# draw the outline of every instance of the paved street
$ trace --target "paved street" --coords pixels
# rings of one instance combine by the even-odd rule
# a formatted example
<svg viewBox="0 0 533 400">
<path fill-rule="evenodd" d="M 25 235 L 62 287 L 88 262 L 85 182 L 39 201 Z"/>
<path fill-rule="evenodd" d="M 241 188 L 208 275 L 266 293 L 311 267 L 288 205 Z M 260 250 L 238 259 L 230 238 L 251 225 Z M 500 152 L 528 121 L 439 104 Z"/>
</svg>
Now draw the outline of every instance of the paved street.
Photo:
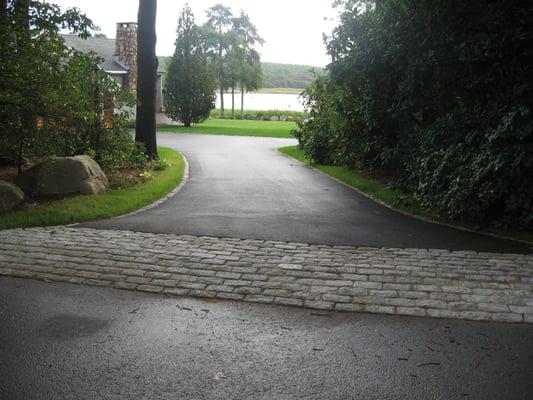
<svg viewBox="0 0 533 400">
<path fill-rule="evenodd" d="M 469 322 L 464 321 L 330 312 L 235 302 L 166 297 L 158 295 L 58 283 L 52 284 L 0 276 L 0 399 L 174 399 L 377 399 L 432 399 L 527 400 L 533 398 L 533 325 Z"/>
<path fill-rule="evenodd" d="M 426 248 L 520 253 L 531 252 L 531 246 L 464 232 L 411 218 L 383 207 L 341 184 L 274 151 L 278 147 L 295 144 L 295 140 L 286 139 L 174 134 L 158 134 L 158 144 L 181 150 L 190 162 L 190 178 L 178 195 L 153 209 L 133 216 L 83 224 L 81 226 L 108 229 L 119 229 L 146 232 L 289 241 L 319 244 L 362 246 Z"/>
</svg>

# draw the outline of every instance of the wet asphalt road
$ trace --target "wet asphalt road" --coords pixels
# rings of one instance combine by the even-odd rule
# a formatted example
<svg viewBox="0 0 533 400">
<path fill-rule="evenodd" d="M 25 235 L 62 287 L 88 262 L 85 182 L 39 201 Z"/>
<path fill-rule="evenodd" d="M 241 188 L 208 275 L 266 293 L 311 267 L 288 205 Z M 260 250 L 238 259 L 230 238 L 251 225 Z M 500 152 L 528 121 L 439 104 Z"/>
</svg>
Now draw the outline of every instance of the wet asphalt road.
<svg viewBox="0 0 533 400">
<path fill-rule="evenodd" d="M 470 233 L 414 219 L 377 204 L 342 184 L 320 173 L 274 151 L 278 147 L 295 144 L 296 140 L 290 139 L 174 134 L 159 133 L 157 143 L 183 151 L 190 164 L 190 178 L 179 194 L 157 207 L 133 216 L 81 224 L 85 227 L 207 236 L 292 241 L 318 244 L 392 247 L 432 248 L 523 253 L 533 251 L 528 245 Z"/>
<path fill-rule="evenodd" d="M 168 297 L 128 291 L 63 284 L 55 284 L 5 277 L 0 279 L 0 399 L 329 399 L 435 399 L 524 400 L 533 398 L 533 325 L 502 324 L 359 314 L 330 313 L 274 306 Z"/>
</svg>

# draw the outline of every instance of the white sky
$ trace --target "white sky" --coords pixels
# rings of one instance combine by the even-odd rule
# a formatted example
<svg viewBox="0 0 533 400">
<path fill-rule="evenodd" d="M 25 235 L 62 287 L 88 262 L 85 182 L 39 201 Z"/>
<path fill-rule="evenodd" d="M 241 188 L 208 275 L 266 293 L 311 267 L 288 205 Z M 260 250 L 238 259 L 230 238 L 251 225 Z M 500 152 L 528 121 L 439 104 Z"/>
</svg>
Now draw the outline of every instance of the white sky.
<svg viewBox="0 0 533 400">
<path fill-rule="evenodd" d="M 266 42 L 259 50 L 263 61 L 321 66 L 325 66 L 329 61 L 322 38 L 322 33 L 329 34 L 336 24 L 335 20 L 336 12 L 331 6 L 332 0 L 190 0 L 189 3 L 199 25 L 205 22 L 205 9 L 219 2 L 233 9 L 235 15 L 242 9 L 247 13 Z M 138 0 L 47 0 L 51 2 L 60 5 L 63 9 L 67 7 L 78 7 L 93 20 L 107 37 L 115 38 L 115 22 L 128 22 L 137 20 Z M 157 55 L 171 55 L 173 51 L 178 15 L 186 2 L 181 0 L 158 0 L 157 27 Z"/>
</svg>

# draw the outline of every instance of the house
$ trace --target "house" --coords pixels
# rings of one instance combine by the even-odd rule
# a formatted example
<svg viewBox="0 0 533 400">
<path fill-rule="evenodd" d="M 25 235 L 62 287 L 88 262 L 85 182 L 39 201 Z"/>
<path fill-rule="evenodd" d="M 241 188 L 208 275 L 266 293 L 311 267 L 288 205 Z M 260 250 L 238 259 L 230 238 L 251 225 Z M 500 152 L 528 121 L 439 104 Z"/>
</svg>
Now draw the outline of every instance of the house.
<svg viewBox="0 0 533 400">
<path fill-rule="evenodd" d="M 103 37 L 91 37 L 83 39 L 76 35 L 72 35 L 66 34 L 62 36 L 68 46 L 76 50 L 86 53 L 92 51 L 104 59 L 100 67 L 111 76 L 117 83 L 121 87 L 132 93 L 136 93 L 137 77 L 137 23 L 133 22 L 118 22 L 116 30 L 116 39 L 111 39 Z M 162 86 L 165 73 L 159 65 L 157 73 L 156 92 L 156 109 L 160 114 L 163 110 L 163 101 Z"/>
</svg>

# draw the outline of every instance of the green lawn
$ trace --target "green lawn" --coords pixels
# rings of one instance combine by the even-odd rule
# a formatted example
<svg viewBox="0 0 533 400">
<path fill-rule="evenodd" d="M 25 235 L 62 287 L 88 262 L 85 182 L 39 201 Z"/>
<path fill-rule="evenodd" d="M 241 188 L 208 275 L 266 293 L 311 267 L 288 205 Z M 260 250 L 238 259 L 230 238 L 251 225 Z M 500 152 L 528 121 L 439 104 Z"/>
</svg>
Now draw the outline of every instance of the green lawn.
<svg viewBox="0 0 533 400">
<path fill-rule="evenodd" d="M 280 152 L 294 158 L 323 172 L 349 185 L 394 208 L 412 215 L 418 216 L 436 221 L 439 220 L 435 212 L 419 207 L 415 200 L 398 190 L 390 188 L 378 181 L 366 177 L 357 171 L 343 167 L 318 164 L 312 163 L 297 146 L 288 146 L 277 149 Z M 533 233 L 521 231 L 493 229 L 489 228 L 479 232 L 494 234 L 498 236 L 520 240 L 533 243 Z M 458 221 L 444 221 L 450 223 L 455 226 L 479 231 L 476 227 L 464 222 Z"/>
<path fill-rule="evenodd" d="M 162 126 L 157 129 L 161 132 L 185 133 L 224 135 L 237 136 L 259 136 L 266 137 L 289 138 L 293 137 L 291 131 L 296 128 L 296 123 L 292 122 L 276 121 L 229 120 L 220 119 L 209 119 L 204 122 L 188 128 L 181 126 Z"/>
<path fill-rule="evenodd" d="M 0 216 L 0 229 L 21 227 L 60 225 L 112 217 L 126 214 L 156 201 L 170 192 L 180 183 L 183 178 L 185 163 L 181 155 L 173 150 L 166 148 L 158 148 L 160 159 L 165 159 L 169 165 L 165 170 L 152 172 L 153 178 L 145 183 L 139 184 L 123 189 L 112 189 L 101 195 L 87 195 L 71 197 L 35 206 L 27 206 L 19 210 Z"/>
</svg>

